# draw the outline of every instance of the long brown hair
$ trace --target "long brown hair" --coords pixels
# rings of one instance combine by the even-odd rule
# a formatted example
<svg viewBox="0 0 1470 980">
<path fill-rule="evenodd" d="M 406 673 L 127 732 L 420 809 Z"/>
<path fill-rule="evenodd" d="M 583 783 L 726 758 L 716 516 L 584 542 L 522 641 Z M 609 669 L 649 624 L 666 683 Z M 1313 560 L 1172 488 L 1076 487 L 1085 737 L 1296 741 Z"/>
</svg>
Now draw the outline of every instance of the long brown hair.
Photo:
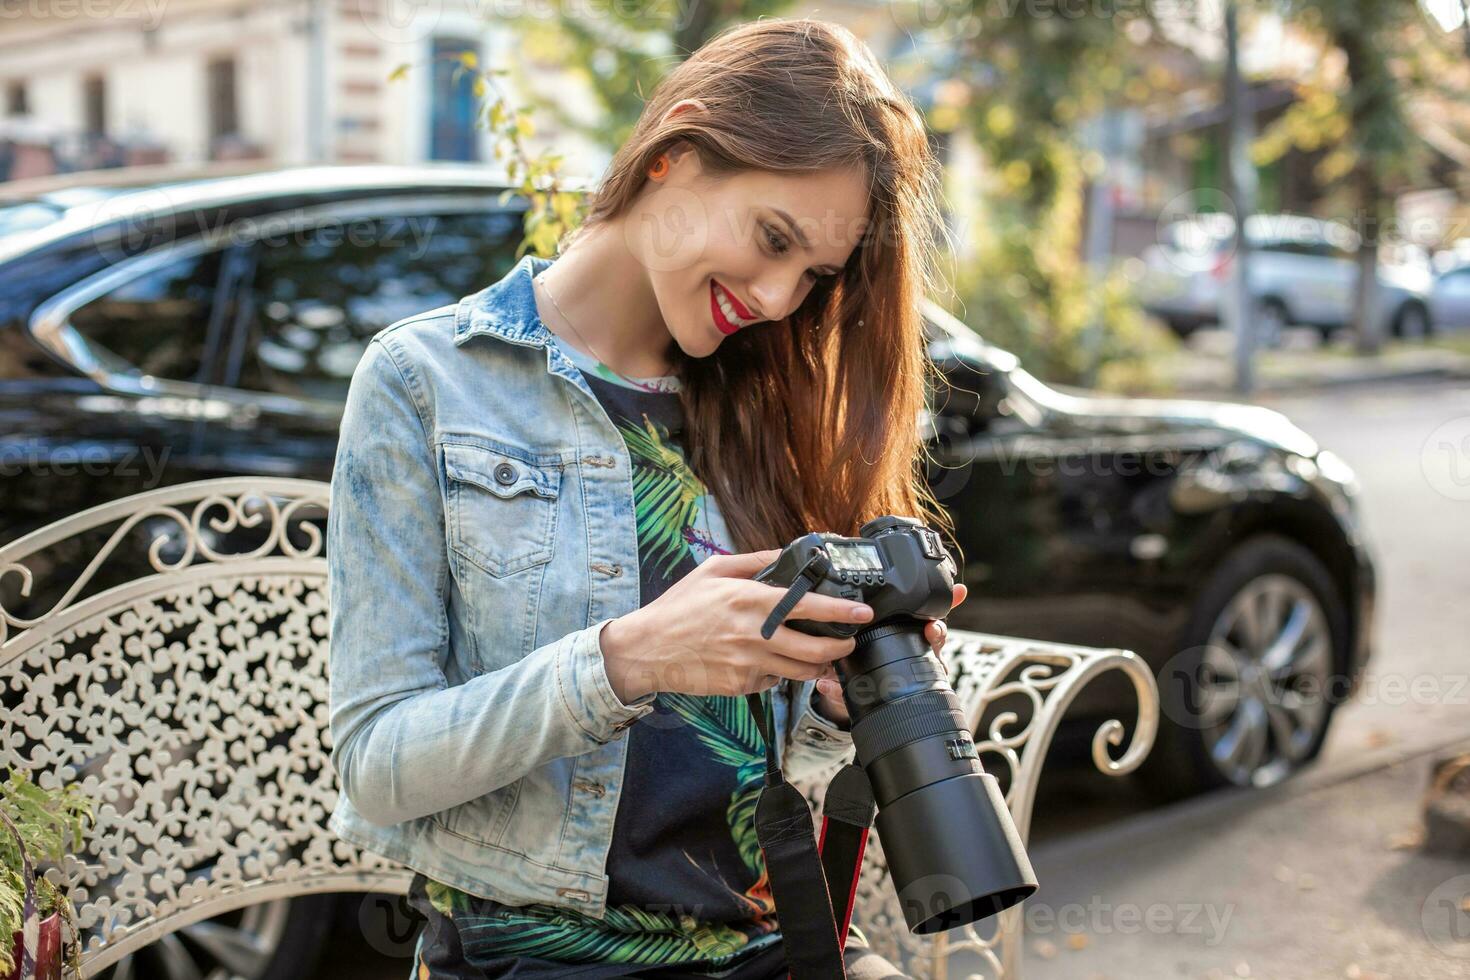
<svg viewBox="0 0 1470 980">
<path fill-rule="evenodd" d="M 685 140 L 697 151 L 704 173 L 719 176 L 753 169 L 797 175 L 858 165 L 869 180 L 869 223 L 840 275 L 820 280 L 795 314 L 728 337 L 712 356 L 679 359 L 690 466 L 715 495 L 737 548 L 748 551 L 779 547 L 806 531 L 823 530 L 853 536 L 864 521 L 888 512 L 916 516 L 950 533 L 952 524 L 923 481 L 920 422 L 931 365 L 923 349 L 919 301 L 933 287 L 935 242 L 944 229 L 938 206 L 939 171 L 919 113 L 885 74 L 867 45 L 842 26 L 815 20 L 775 18 L 733 26 L 711 39 L 659 83 L 591 198 L 580 231 L 623 214 L 641 190 L 653 160 L 675 141 Z M 707 107 L 662 120 L 670 106 L 692 97 Z"/>
</svg>

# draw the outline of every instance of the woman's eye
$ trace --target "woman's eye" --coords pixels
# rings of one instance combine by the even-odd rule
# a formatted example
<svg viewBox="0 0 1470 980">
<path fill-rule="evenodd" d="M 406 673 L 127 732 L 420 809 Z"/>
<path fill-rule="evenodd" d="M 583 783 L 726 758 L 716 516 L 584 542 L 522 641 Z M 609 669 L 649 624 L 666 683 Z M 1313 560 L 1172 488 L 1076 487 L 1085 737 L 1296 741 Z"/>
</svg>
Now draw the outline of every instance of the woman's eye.
<svg viewBox="0 0 1470 980">
<path fill-rule="evenodd" d="M 769 225 L 764 226 L 767 236 L 767 240 L 773 251 L 778 255 L 784 254 L 789 248 L 789 243 Z M 814 283 L 828 278 L 832 278 L 835 274 L 816 275 L 809 269 L 803 274 Z"/>
</svg>

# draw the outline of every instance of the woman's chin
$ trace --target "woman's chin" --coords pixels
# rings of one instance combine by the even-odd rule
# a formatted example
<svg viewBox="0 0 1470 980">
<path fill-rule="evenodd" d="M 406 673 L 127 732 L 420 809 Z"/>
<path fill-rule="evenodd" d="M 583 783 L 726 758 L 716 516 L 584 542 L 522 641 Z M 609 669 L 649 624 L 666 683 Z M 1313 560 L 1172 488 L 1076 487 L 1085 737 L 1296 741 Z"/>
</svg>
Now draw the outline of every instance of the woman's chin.
<svg viewBox="0 0 1470 980">
<path fill-rule="evenodd" d="M 711 326 L 696 337 L 677 338 L 676 341 L 681 350 L 688 356 L 694 358 L 702 358 L 713 354 L 724 340 L 724 336 Z"/>
</svg>

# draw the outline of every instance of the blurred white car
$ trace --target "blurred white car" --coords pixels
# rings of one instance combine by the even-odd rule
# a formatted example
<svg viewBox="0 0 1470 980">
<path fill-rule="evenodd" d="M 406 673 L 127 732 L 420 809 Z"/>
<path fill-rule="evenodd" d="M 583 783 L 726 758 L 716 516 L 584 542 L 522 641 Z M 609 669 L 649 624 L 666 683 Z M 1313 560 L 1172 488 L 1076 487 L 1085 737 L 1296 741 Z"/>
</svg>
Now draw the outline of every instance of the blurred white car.
<svg viewBox="0 0 1470 980">
<path fill-rule="evenodd" d="M 1297 324 L 1315 327 L 1325 340 L 1350 323 L 1357 273 L 1358 235 L 1344 224 L 1298 215 L 1254 215 L 1247 219 L 1244 232 L 1253 249 L 1247 283 L 1253 302 L 1257 342 L 1270 347 L 1279 343 L 1284 327 Z M 1221 322 L 1221 298 L 1234 262 L 1233 217 L 1221 214 L 1202 214 L 1164 226 L 1159 241 L 1143 252 L 1146 271 L 1141 286 L 1145 308 L 1166 321 L 1182 337 L 1202 325 Z M 1431 274 L 1426 266 L 1379 263 L 1379 311 L 1385 335 L 1411 337 L 1428 335 L 1432 324 L 1428 299 Z"/>
<path fill-rule="evenodd" d="M 1429 300 L 1431 320 L 1436 329 L 1470 329 L 1470 263 L 1447 271 L 1434 280 Z"/>
</svg>

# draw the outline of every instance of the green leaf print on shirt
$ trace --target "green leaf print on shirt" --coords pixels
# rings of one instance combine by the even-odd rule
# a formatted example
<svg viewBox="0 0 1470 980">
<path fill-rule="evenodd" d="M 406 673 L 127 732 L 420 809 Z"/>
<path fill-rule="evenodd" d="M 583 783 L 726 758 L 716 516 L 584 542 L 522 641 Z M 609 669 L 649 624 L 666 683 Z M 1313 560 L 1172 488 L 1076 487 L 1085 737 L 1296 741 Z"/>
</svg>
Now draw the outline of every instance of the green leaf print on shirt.
<svg viewBox="0 0 1470 980">
<path fill-rule="evenodd" d="M 668 430 L 644 414 L 642 427 L 626 420 L 618 425 L 632 456 L 634 493 L 638 538 L 641 550 L 645 550 L 650 560 L 659 562 L 662 573 L 672 575 L 679 562 L 691 553 L 685 530 L 694 525 L 698 515 L 700 498 L 707 493 L 706 487 L 691 470 L 678 448 L 670 444 Z"/>
<path fill-rule="evenodd" d="M 455 922 L 467 953 L 480 941 L 491 939 L 496 952 L 526 955 L 568 963 L 602 962 L 660 964 L 729 957 L 743 949 L 751 937 L 725 924 L 697 922 L 688 916 L 646 911 L 633 906 L 608 907 L 603 920 L 553 906 L 539 905 L 508 908 L 487 916 L 463 914 Z"/>
<path fill-rule="evenodd" d="M 754 825 L 755 806 L 763 782 L 765 759 L 759 731 L 743 698 L 731 696 L 695 696 L 663 691 L 658 699 L 688 723 L 701 743 L 707 747 L 718 761 L 736 769 L 737 790 L 733 794 L 727 811 L 731 834 L 742 859 L 753 874 L 764 875 L 765 868 Z M 770 898 L 767 887 L 764 900 L 752 898 L 750 891 L 743 896 L 756 916 L 775 908 L 764 903 Z"/>
<path fill-rule="evenodd" d="M 737 926 L 699 921 L 690 916 L 642 909 L 631 905 L 609 906 L 602 921 L 575 911 L 547 905 L 502 908 L 491 915 L 475 914 L 470 896 L 434 882 L 426 886 L 436 908 L 454 919 L 467 951 L 478 943 L 490 943 L 497 952 L 528 955 L 566 962 L 618 962 L 660 964 L 709 959 L 717 962 L 739 953 L 753 938 L 775 932 L 778 926 L 766 868 L 754 827 L 754 810 L 763 780 L 764 751 L 758 730 L 742 697 L 699 696 L 662 692 L 658 700 L 683 720 L 716 762 L 736 770 L 736 786 L 727 808 L 730 834 L 754 882 L 743 893 L 737 892 L 714 871 L 701 868 L 750 911 L 750 920 Z"/>
</svg>

